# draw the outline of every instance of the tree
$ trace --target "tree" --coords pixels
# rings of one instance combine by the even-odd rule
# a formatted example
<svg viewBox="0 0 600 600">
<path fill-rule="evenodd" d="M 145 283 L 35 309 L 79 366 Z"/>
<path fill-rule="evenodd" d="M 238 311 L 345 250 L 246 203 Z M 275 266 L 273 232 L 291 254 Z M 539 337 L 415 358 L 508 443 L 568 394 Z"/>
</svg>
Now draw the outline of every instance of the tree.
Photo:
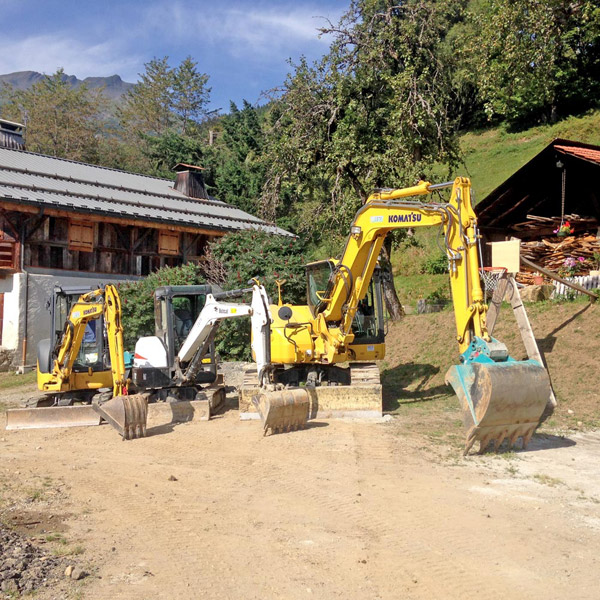
<svg viewBox="0 0 600 600">
<path fill-rule="evenodd" d="M 205 166 L 209 167 L 212 174 L 214 185 L 218 192 L 219 199 L 255 215 L 259 209 L 259 200 L 265 177 L 264 142 L 264 135 L 257 110 L 244 99 L 241 111 L 232 101 L 229 114 L 220 119 L 221 132 Z"/>
<path fill-rule="evenodd" d="M 262 198 L 264 215 L 276 218 L 282 200 L 292 187 L 306 209 L 299 225 L 299 231 L 313 232 L 322 227 L 326 236 L 337 236 L 348 231 L 351 218 L 373 188 L 411 185 L 437 163 L 448 165 L 448 171 L 458 163 L 459 155 L 457 139 L 448 112 L 452 91 L 449 73 L 440 59 L 440 45 L 450 27 L 459 17 L 456 3 L 416 0 L 397 3 L 387 0 L 354 0 L 339 24 L 323 28 L 321 32 L 335 37 L 328 54 L 312 66 L 302 59 L 288 77 L 274 109 L 277 116 L 269 132 L 268 172 Z M 392 239 L 389 235 L 383 254 L 387 308 L 393 318 L 400 318 L 402 310 L 394 289 L 389 261 Z"/>
<path fill-rule="evenodd" d="M 199 124 L 206 114 L 206 106 L 208 102 L 210 90 L 207 86 L 208 76 L 198 72 L 196 63 L 189 56 L 176 68 L 169 67 L 168 56 L 161 59 L 156 58 L 145 64 L 145 71 L 140 76 L 140 81 L 127 93 L 124 104 L 117 112 L 124 142 L 129 148 L 129 167 L 135 170 L 145 171 L 157 175 L 165 175 L 165 165 L 169 169 L 178 162 L 185 162 L 185 157 L 191 154 L 198 154 L 199 144 L 195 138 Z"/>
<path fill-rule="evenodd" d="M 145 72 L 140 74 L 141 80 L 131 89 L 127 92 L 124 105 L 118 112 L 121 125 L 125 131 L 134 137 L 141 134 L 152 135 L 161 135 L 174 126 L 175 122 L 175 115 L 173 109 L 173 92 L 172 88 L 174 79 L 172 70 L 168 64 L 168 56 L 161 59 L 154 59 L 145 64 Z"/>
<path fill-rule="evenodd" d="M 596 0 L 549 0 L 542 2 L 535 0 L 516 2 L 509 0 L 472 0 L 468 6 L 465 23 L 459 26 L 453 36 L 459 43 L 457 47 L 462 75 L 461 82 L 476 88 L 489 120 L 505 120 L 512 124 L 522 124 L 543 121 L 554 121 L 560 115 L 596 105 L 600 86 L 600 8 Z"/>
<path fill-rule="evenodd" d="M 196 64 L 189 55 L 173 72 L 173 111 L 178 115 L 181 133 L 185 137 L 190 131 L 190 127 L 203 119 L 205 115 L 211 89 L 207 85 L 209 77 L 205 74 L 199 73 Z"/>
<path fill-rule="evenodd" d="M 285 281 L 282 287 L 283 302 L 302 303 L 306 296 L 304 244 L 301 240 L 273 235 L 259 230 L 254 230 L 227 234 L 210 245 L 204 263 L 204 273 L 208 282 L 222 286 L 226 290 L 247 288 L 251 279 L 256 278 L 264 285 L 270 297 L 276 301 L 278 297 L 278 289 L 276 281 Z M 221 324 L 216 340 L 218 352 L 232 360 L 251 360 L 250 343 L 250 319 L 235 319 Z"/>
<path fill-rule="evenodd" d="M 99 139 L 106 126 L 103 115 L 107 108 L 106 100 L 100 92 L 93 93 L 83 84 L 73 89 L 67 81 L 62 67 L 55 74 L 45 77 L 26 90 L 15 90 L 8 86 L 4 86 L 1 93 L 4 104 L 2 112 L 6 118 L 21 122 L 26 125 L 27 150 L 78 161 L 97 162 L 99 151 Z"/>
</svg>

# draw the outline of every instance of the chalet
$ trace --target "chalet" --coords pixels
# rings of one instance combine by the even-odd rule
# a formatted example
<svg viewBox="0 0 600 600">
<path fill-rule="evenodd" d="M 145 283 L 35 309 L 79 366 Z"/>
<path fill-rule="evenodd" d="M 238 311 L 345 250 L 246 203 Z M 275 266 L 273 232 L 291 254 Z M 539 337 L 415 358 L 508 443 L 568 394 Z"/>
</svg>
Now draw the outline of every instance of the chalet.
<svg viewBox="0 0 600 600">
<path fill-rule="evenodd" d="M 228 232 L 251 229 L 260 229 L 278 235 L 287 236 L 291 234 L 237 208 L 209 196 L 204 185 L 201 168 L 183 164 L 177 165 L 175 181 L 147 176 L 26 152 L 22 142 L 22 125 L 0 120 L 0 347 L 14 352 L 13 365 L 34 365 L 36 342 L 48 335 L 49 323 L 46 302 L 55 285 L 95 286 L 99 284 L 140 278 L 163 266 L 176 266 L 191 261 L 201 261 L 208 243 Z"/>
</svg>

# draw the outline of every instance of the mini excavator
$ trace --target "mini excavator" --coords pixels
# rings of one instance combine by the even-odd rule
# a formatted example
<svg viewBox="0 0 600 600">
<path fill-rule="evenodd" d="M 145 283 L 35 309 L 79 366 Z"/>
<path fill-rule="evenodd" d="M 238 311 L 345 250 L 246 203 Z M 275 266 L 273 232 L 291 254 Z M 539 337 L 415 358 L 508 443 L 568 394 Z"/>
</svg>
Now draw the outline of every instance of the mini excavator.
<svg viewBox="0 0 600 600">
<path fill-rule="evenodd" d="M 120 299 L 116 286 L 108 285 L 95 290 L 56 287 L 50 300 L 52 337 L 39 342 L 37 350 L 37 381 L 39 390 L 45 392 L 45 396 L 35 402 L 36 408 L 18 409 L 7 411 L 7 429 L 71 426 L 99 424 L 102 417 L 120 432 L 124 439 L 145 436 L 147 402 L 139 395 L 129 396 L 124 357 Z"/>
<path fill-rule="evenodd" d="M 480 280 L 479 237 L 471 196 L 470 179 L 459 177 L 453 181 L 437 184 L 422 181 L 410 188 L 380 190 L 371 195 L 355 216 L 343 251 L 339 259 L 324 260 L 307 265 L 307 305 L 269 305 L 269 331 L 264 366 L 259 367 L 259 386 L 272 389 L 260 395 L 262 405 L 281 405 L 298 403 L 303 406 L 312 386 L 332 386 L 342 394 L 354 384 L 355 365 L 384 358 L 385 354 L 381 284 L 376 265 L 386 234 L 401 228 L 439 227 L 448 261 L 460 362 L 449 369 L 445 379 L 454 389 L 461 404 L 466 432 L 465 455 L 477 440 L 482 450 L 492 443 L 496 450 L 506 438 L 513 445 L 520 437 L 525 447 L 539 423 L 551 393 L 548 374 L 543 365 L 534 360 L 517 361 L 510 356 L 505 345 L 489 335 L 486 325 L 486 306 Z M 450 196 L 447 202 L 425 202 L 409 198 L 429 196 L 450 188 Z M 296 392 L 292 399 L 289 394 L 290 389 Z M 347 369 L 340 363 L 351 363 Z"/>
</svg>

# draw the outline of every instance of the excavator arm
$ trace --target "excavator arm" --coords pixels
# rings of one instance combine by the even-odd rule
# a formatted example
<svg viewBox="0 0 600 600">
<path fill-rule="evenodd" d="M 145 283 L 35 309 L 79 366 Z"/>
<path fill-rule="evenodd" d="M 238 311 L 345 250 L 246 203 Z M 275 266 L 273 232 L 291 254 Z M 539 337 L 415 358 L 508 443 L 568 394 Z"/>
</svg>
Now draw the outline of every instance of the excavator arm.
<svg viewBox="0 0 600 600">
<path fill-rule="evenodd" d="M 340 323 L 339 327 L 329 328 L 333 344 L 338 347 L 350 344 L 353 340 L 351 328 L 360 301 L 365 295 L 373 274 L 386 235 L 393 230 L 405 228 L 438 227 L 443 235 L 444 248 L 448 258 L 457 334 L 460 352 L 466 351 L 475 336 L 491 342 L 485 323 L 486 308 L 480 282 L 476 219 L 472 206 L 470 182 L 465 178 L 458 178 L 453 182 L 434 185 L 426 182 L 421 182 L 416 186 L 399 190 L 381 191 L 371 195 L 355 217 L 342 256 L 337 263 L 318 311 L 326 323 Z M 452 188 L 449 203 L 440 203 L 409 201 L 408 197 L 425 196 L 445 188 Z"/>
</svg>

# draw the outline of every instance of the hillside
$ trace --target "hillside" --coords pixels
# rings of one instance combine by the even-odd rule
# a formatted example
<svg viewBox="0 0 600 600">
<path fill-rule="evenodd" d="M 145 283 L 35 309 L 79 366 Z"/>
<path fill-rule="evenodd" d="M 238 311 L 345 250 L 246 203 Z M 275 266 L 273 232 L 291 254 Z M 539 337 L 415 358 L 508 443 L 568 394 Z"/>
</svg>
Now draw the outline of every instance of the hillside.
<svg viewBox="0 0 600 600">
<path fill-rule="evenodd" d="M 476 200 L 480 201 L 551 142 L 554 138 L 560 138 L 600 145 L 600 111 L 593 111 L 585 115 L 570 117 L 550 126 L 539 126 L 517 132 L 509 132 L 504 127 L 493 128 L 483 131 L 466 133 L 461 136 L 460 143 L 465 163 L 454 172 L 453 176 L 466 174 L 471 178 Z M 442 254 L 436 243 L 436 229 L 417 229 L 410 245 L 402 247 L 394 253 L 393 261 L 396 285 L 401 302 L 408 306 L 415 306 L 417 299 L 426 297 L 433 293 L 444 294 L 449 297 L 449 287 L 446 275 L 420 274 L 424 263 Z M 442 169 L 437 169 L 432 178 L 439 181 L 447 178 Z"/>
<path fill-rule="evenodd" d="M 444 384 L 444 376 L 447 370 L 458 359 L 458 350 L 455 340 L 454 314 L 450 309 L 441 313 L 422 315 L 409 315 L 401 322 L 391 323 L 386 339 L 387 355 L 381 366 L 385 409 L 404 418 L 407 428 L 431 436 L 437 436 L 458 444 L 462 443 L 462 425 L 458 403 L 451 389 Z M 559 406 L 543 429 L 562 433 L 569 430 L 582 430 L 600 427 L 600 397 L 597 391 L 600 369 L 595 358 L 600 352 L 600 307 L 582 300 L 572 302 L 548 302 L 525 305 L 538 343 L 545 356 Z M 494 335 L 506 344 L 512 356 L 517 359 L 525 359 L 526 355 L 512 312 L 506 303 L 502 309 Z"/>
<path fill-rule="evenodd" d="M 119 75 L 114 75 L 107 77 L 88 77 L 82 80 L 78 79 L 76 76 L 64 74 L 62 79 L 75 88 L 85 83 L 90 90 L 103 89 L 103 94 L 113 101 L 119 101 L 123 95 L 136 84 L 123 81 Z M 18 90 L 23 90 L 27 89 L 44 78 L 43 74 L 33 71 L 23 71 L 0 75 L 0 83 L 6 83 Z"/>
<path fill-rule="evenodd" d="M 500 127 L 479 132 L 470 132 L 461 136 L 460 142 L 465 164 L 462 169 L 458 169 L 456 174 L 467 174 L 471 177 L 478 200 L 482 199 L 551 142 L 554 138 L 562 138 L 592 144 L 600 144 L 600 111 L 594 111 L 582 116 L 572 116 L 552 125 L 539 126 L 516 132 L 509 132 L 504 127 Z"/>
</svg>

